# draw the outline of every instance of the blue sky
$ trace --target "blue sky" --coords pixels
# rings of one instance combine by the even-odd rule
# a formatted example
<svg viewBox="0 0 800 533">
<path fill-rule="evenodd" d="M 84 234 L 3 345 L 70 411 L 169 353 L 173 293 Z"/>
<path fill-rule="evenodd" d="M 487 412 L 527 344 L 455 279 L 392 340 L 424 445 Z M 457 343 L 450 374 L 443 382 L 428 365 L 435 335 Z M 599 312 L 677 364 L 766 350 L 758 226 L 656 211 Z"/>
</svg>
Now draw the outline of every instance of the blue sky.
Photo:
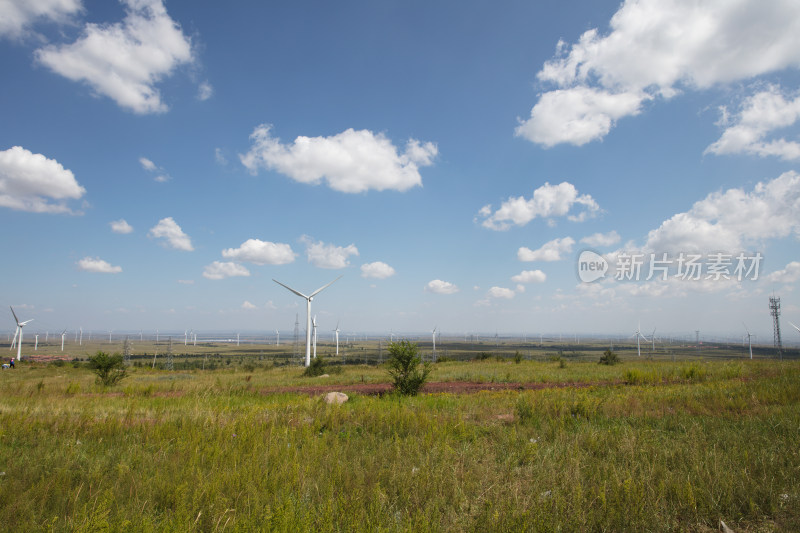
<svg viewBox="0 0 800 533">
<path fill-rule="evenodd" d="M 369 331 L 422 331 L 548 334 L 631 334 L 637 327 L 677 335 L 743 335 L 743 323 L 762 340 L 772 339 L 767 300 L 772 291 L 782 299 L 785 340 L 799 340 L 787 320 L 800 324 L 800 168 L 800 5 L 793 1 L 508 2 L 501 6 L 482 2 L 245 2 L 14 0 L 0 4 L 0 103 L 0 222 L 5 226 L 2 300 L 35 330 L 291 330 L 304 302 L 273 282 L 273 278 L 307 293 L 343 275 L 312 304 L 322 330 Z M 605 276 L 587 283 L 579 277 L 578 257 L 589 249 L 609 265 Z M 688 279 L 680 259 L 697 255 L 701 279 Z M 625 278 L 625 261 L 642 258 L 642 275 Z M 653 257 L 670 267 L 664 276 L 648 275 Z M 737 257 L 758 271 L 736 272 Z"/>
</svg>

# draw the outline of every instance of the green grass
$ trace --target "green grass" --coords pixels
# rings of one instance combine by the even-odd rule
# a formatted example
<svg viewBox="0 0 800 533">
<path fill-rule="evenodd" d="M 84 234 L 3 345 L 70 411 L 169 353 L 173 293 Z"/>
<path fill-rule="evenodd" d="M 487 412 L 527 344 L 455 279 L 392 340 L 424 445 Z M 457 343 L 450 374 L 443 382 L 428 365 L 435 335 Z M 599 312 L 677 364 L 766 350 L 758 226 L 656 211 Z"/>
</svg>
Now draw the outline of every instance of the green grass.
<svg viewBox="0 0 800 533">
<path fill-rule="evenodd" d="M 119 387 L 100 388 L 87 368 L 21 366 L 0 376 L 0 531 L 475 531 L 711 531 L 723 520 L 738 531 L 800 530 L 800 365 L 796 362 L 629 362 L 612 367 L 589 362 L 505 362 L 489 361 L 436 364 L 430 380 L 529 381 L 552 383 L 590 383 L 591 387 L 479 393 L 470 395 L 424 394 L 414 398 L 353 396 L 341 407 L 328 406 L 318 397 L 266 391 L 315 383 L 387 382 L 385 369 L 354 366 L 328 378 L 303 378 L 298 367 L 284 367 L 167 373 L 136 368 Z"/>
</svg>

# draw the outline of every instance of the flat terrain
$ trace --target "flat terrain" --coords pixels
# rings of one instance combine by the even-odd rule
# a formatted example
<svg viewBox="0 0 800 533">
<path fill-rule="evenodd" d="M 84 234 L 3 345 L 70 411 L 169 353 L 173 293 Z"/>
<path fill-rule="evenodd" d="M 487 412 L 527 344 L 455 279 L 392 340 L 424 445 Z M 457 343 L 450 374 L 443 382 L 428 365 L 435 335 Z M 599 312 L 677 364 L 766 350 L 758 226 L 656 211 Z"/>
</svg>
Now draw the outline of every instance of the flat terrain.
<svg viewBox="0 0 800 533">
<path fill-rule="evenodd" d="M 603 531 L 717 531 L 720 519 L 737 531 L 800 531 L 800 362 L 722 358 L 711 360 L 625 360 L 618 366 L 599 365 L 586 356 L 532 360 L 488 359 L 437 363 L 421 396 L 404 398 L 387 393 L 389 380 L 384 366 L 334 365 L 328 377 L 304 378 L 299 367 L 259 358 L 242 360 L 208 357 L 205 369 L 152 370 L 152 358 L 134 357 L 129 377 L 112 389 L 98 386 L 91 371 L 73 362 L 27 363 L 0 373 L 0 531 Z M 342 406 L 325 405 L 321 395 L 328 390 L 345 391 L 351 398 Z"/>
</svg>

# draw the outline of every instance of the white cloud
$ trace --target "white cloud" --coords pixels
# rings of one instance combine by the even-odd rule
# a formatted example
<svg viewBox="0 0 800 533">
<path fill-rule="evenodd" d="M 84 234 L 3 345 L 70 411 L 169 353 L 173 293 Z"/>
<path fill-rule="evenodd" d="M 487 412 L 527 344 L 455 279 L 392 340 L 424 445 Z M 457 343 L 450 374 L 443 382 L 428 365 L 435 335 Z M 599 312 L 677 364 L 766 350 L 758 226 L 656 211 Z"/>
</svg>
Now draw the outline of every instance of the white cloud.
<svg viewBox="0 0 800 533">
<path fill-rule="evenodd" d="M 248 301 L 244 301 L 242 305 L 242 309 L 247 310 L 252 310 L 257 309 L 257 306 L 256 306 Z"/>
<path fill-rule="evenodd" d="M 791 234 L 800 235 L 800 174 L 790 171 L 769 182 L 760 182 L 749 192 L 736 188 L 710 194 L 704 199 L 695 203 L 689 211 L 676 214 L 648 233 L 645 249 L 660 252 L 697 252 L 708 253 L 714 251 L 738 252 L 748 245 L 758 244 L 767 239 L 786 237 Z"/>
<path fill-rule="evenodd" d="M 563 254 L 570 253 L 575 242 L 571 237 L 564 237 L 566 238 L 550 240 L 537 250 L 531 250 L 525 246 L 518 249 L 518 260 L 527 262 L 536 261 L 559 261 L 563 259 Z"/>
<path fill-rule="evenodd" d="M 81 198 L 86 191 L 76 180 L 72 172 L 53 159 L 49 159 L 41 154 L 35 154 L 19 146 L 15 146 L 0 153 L 0 206 L 17 210 L 41 213 L 74 213 L 71 209 L 65 205 L 65 200 Z"/>
<path fill-rule="evenodd" d="M 395 269 L 383 262 L 378 261 L 371 263 L 363 264 L 361 267 L 362 277 L 367 278 L 386 279 L 396 274 Z"/>
<path fill-rule="evenodd" d="M 754 154 L 762 157 L 773 156 L 786 160 L 800 159 L 800 143 L 784 139 L 764 140 L 772 131 L 794 125 L 800 118 L 800 95 L 796 95 L 788 100 L 778 86 L 770 86 L 765 90 L 761 91 L 745 100 L 733 124 L 730 124 L 730 116 L 726 108 L 721 109 L 722 116 L 721 124 L 727 126 L 721 137 L 707 148 L 705 152 L 719 155 L 741 153 Z"/>
<path fill-rule="evenodd" d="M 194 250 L 189 236 L 185 234 L 178 224 L 174 220 L 171 216 L 162 219 L 149 231 L 148 236 L 155 238 L 163 238 L 169 246 L 177 250 L 190 251 Z"/>
<path fill-rule="evenodd" d="M 145 157 L 140 157 L 139 161 L 142 167 L 149 172 L 156 174 L 154 181 L 161 183 L 168 182 L 171 178 L 168 173 L 166 173 L 164 169 L 158 166 L 152 161 Z"/>
<path fill-rule="evenodd" d="M 502 287 L 494 286 L 489 289 L 487 293 L 487 298 L 502 299 L 512 299 L 516 294 L 514 290 Z"/>
<path fill-rule="evenodd" d="M 568 182 L 563 182 L 557 185 L 552 185 L 545 181 L 545 184 L 536 189 L 530 199 L 522 197 L 511 197 L 505 202 L 493 214 L 491 205 L 484 206 L 479 212 L 478 216 L 484 218 L 482 225 L 487 228 L 500 231 L 508 229 L 512 225 L 523 226 L 535 218 L 547 218 L 568 216 L 571 221 L 580 222 L 595 215 L 601 210 L 596 201 L 589 194 L 579 195 L 574 185 Z M 573 215 L 567 215 L 574 206 L 582 206 L 580 213 Z"/>
<path fill-rule="evenodd" d="M 603 138 L 618 119 L 639 113 L 643 101 L 658 98 L 671 98 L 682 90 L 705 89 L 718 84 L 742 80 L 800 65 L 800 4 L 793 0 L 712 0 L 701 2 L 690 0 L 626 0 L 610 21 L 610 31 L 604 36 L 597 28 L 588 30 L 572 46 L 559 42 L 556 57 L 545 63 L 538 75 L 540 82 L 555 84 L 556 89 L 542 94 L 527 120 L 517 128 L 517 134 L 544 146 L 567 142 L 577 145 Z"/>
<path fill-rule="evenodd" d="M 227 165 L 228 162 L 223 149 L 219 148 L 215 148 L 215 160 L 218 164 L 223 165 Z"/>
<path fill-rule="evenodd" d="M 403 191 L 422 184 L 419 167 L 431 165 L 438 151 L 434 143 L 421 143 L 413 138 L 408 141 L 404 153 L 400 153 L 390 140 L 380 133 L 375 134 L 368 130 L 348 130 L 330 137 L 297 137 L 292 144 L 283 144 L 270 133 L 271 125 L 259 125 L 251 135 L 252 145 L 248 153 L 240 156 L 241 163 L 254 174 L 261 168 L 275 170 L 301 183 L 317 184 L 324 180 L 332 189 L 347 193 L 360 193 L 369 190 L 394 190 Z"/>
<path fill-rule="evenodd" d="M 114 233 L 123 234 L 128 234 L 134 231 L 133 227 L 123 219 L 119 219 L 121 220 L 113 221 L 109 223 L 111 228 Z"/>
<path fill-rule="evenodd" d="M 36 22 L 53 21 L 59 23 L 68 22 L 72 16 L 83 10 L 81 0 L 5 0 L 0 3 L 0 37 L 5 36 L 16 38 L 25 35 Z"/>
<path fill-rule="evenodd" d="M 614 230 L 605 234 L 599 232 L 583 238 L 579 241 L 589 246 L 598 247 L 612 246 L 620 242 L 621 236 Z"/>
<path fill-rule="evenodd" d="M 86 257 L 78 261 L 78 268 L 83 271 L 99 273 L 118 273 L 122 272 L 122 268 L 119 266 L 114 266 L 103 260 L 98 257 L 94 258 Z"/>
<path fill-rule="evenodd" d="M 179 284 L 188 285 L 192 285 L 194 284 L 194 280 L 189 280 L 179 279 L 178 282 Z"/>
<path fill-rule="evenodd" d="M 519 274 L 512 277 L 511 280 L 516 283 L 524 284 L 533 283 L 542 283 L 546 281 L 546 275 L 543 271 L 536 269 L 538 270 L 532 270 L 524 271 Z"/>
<path fill-rule="evenodd" d="M 784 269 L 773 272 L 766 277 L 766 281 L 774 283 L 793 283 L 800 280 L 800 261 L 791 261 Z"/>
<path fill-rule="evenodd" d="M 203 81 L 198 87 L 198 93 L 197 98 L 202 101 L 208 100 L 213 94 L 213 88 L 208 81 Z"/>
<path fill-rule="evenodd" d="M 240 261 L 253 263 L 259 265 L 281 265 L 293 262 L 297 255 L 288 244 L 268 242 L 257 239 L 248 239 L 238 248 L 230 248 L 222 251 L 222 256 L 226 258 Z"/>
<path fill-rule="evenodd" d="M 579 146 L 605 136 L 621 117 L 639 114 L 642 102 L 648 97 L 639 91 L 616 93 L 585 87 L 556 90 L 543 94 L 538 103 L 532 108 L 530 119 L 521 122 L 515 131 L 517 135 L 548 148 L 561 143 L 568 143 Z"/>
<path fill-rule="evenodd" d="M 307 257 L 309 262 L 315 266 L 320 268 L 333 269 L 339 269 L 346 268 L 350 264 L 348 258 L 351 255 L 359 256 L 359 253 L 355 245 L 351 244 L 345 247 L 336 246 L 331 244 L 326 244 L 322 241 L 317 242 L 307 236 L 303 236 L 301 240 L 306 246 Z"/>
<path fill-rule="evenodd" d="M 436 279 L 429 282 L 425 287 L 425 292 L 430 292 L 436 294 L 440 294 L 447 295 L 456 293 L 460 290 L 455 284 L 442 280 Z"/>
<path fill-rule="evenodd" d="M 193 58 L 190 38 L 184 35 L 180 27 L 168 14 L 161 0 L 122 0 L 126 6 L 126 16 L 122 23 L 106 24 L 87 23 L 79 40 L 67 45 L 50 45 L 36 51 L 36 57 L 39 62 L 59 74 L 74 81 L 84 81 L 99 94 L 109 97 L 122 107 L 140 114 L 165 112 L 168 108 L 155 86 L 163 77 L 170 75 L 179 65 L 193 63 Z"/>
<path fill-rule="evenodd" d="M 206 266 L 203 273 L 203 276 L 208 279 L 215 280 L 219 280 L 230 277 L 246 277 L 250 276 L 250 272 L 243 266 L 233 262 L 226 262 L 214 261 L 214 262 Z"/>
</svg>

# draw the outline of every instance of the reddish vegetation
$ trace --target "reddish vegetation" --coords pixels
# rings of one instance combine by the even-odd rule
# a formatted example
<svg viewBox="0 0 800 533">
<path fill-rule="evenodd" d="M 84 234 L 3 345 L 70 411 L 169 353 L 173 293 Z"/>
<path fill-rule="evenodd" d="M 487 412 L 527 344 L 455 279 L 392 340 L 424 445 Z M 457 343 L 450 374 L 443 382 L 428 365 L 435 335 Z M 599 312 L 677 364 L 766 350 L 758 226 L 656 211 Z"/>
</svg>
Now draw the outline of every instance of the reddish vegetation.
<svg viewBox="0 0 800 533">
<path fill-rule="evenodd" d="M 55 361 L 71 361 L 73 357 L 66 355 L 53 355 L 37 354 L 35 355 L 27 355 L 23 358 L 29 362 L 40 363 L 49 363 Z"/>
<path fill-rule="evenodd" d="M 615 384 L 611 382 L 597 382 L 545 383 L 539 382 L 517 383 L 504 382 L 498 383 L 453 381 L 451 382 L 430 382 L 425 384 L 422 389 L 422 393 L 445 393 L 462 394 L 483 391 L 520 390 L 535 390 L 557 388 L 583 388 L 593 386 Z M 262 390 L 263 394 L 282 393 L 302 393 L 312 395 L 317 395 L 335 391 L 368 395 L 382 395 L 391 391 L 391 384 L 387 383 L 357 383 L 344 385 L 324 385 L 293 387 L 270 388 Z"/>
</svg>

